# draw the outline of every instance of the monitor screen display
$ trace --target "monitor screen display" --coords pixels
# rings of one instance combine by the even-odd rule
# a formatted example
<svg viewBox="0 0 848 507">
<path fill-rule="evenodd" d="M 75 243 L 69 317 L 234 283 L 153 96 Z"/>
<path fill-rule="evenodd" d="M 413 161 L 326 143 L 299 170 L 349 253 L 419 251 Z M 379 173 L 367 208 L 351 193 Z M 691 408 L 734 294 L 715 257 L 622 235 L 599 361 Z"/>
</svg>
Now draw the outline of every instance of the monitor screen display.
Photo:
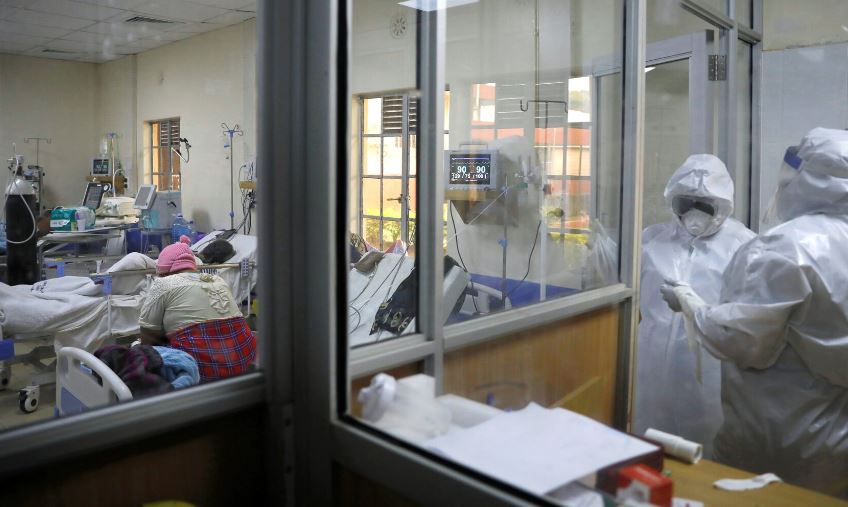
<svg viewBox="0 0 848 507">
<path fill-rule="evenodd" d="M 144 184 L 139 187 L 137 196 L 133 206 L 136 209 L 140 209 L 145 210 L 149 209 L 152 204 L 155 197 L 156 186 L 151 184 Z"/>
<path fill-rule="evenodd" d="M 106 158 L 96 158 L 92 160 L 91 174 L 94 176 L 110 176 L 110 160 Z"/>
<path fill-rule="evenodd" d="M 492 184 L 492 153 L 451 153 L 449 159 L 449 185 L 455 185 L 459 184 L 468 185 L 476 185 L 487 186 Z"/>
<path fill-rule="evenodd" d="M 93 210 L 99 208 L 104 194 L 105 192 L 104 185 L 97 183 L 88 183 L 83 202 L 83 206 L 87 207 Z"/>
</svg>

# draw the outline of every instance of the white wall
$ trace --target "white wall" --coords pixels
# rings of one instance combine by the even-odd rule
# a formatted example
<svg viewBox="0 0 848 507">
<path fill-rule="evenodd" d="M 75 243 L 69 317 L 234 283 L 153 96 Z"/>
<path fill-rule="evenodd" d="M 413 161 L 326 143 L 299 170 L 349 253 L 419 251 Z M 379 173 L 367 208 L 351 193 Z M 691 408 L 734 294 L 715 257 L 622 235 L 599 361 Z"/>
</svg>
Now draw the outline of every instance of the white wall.
<svg viewBox="0 0 848 507">
<path fill-rule="evenodd" d="M 5 172 L 6 161 L 11 155 L 11 143 L 16 142 L 18 153 L 24 155 L 26 164 L 36 164 L 36 148 L 34 143 L 24 144 L 24 137 L 45 137 L 53 139 L 51 144 L 42 143 L 39 156 L 39 164 L 46 168 L 44 206 L 77 204 L 81 202 L 85 187 L 85 178 L 89 171 L 91 158 L 97 155 L 99 134 L 97 92 L 98 84 L 95 64 L 71 62 L 0 54 L 0 154 Z"/>
<path fill-rule="evenodd" d="M 255 155 L 256 126 L 255 64 L 256 44 L 255 20 L 197 36 L 137 55 L 137 146 L 136 163 L 142 169 L 144 158 L 143 122 L 173 117 L 180 117 L 181 135 L 189 140 L 192 146 L 189 162 L 181 165 L 183 214 L 192 217 L 201 231 L 230 226 L 229 210 L 230 168 L 224 152 L 221 124 L 240 125 L 245 134 L 234 141 L 234 161 L 236 224 L 241 218 L 240 193 L 238 189 L 238 169 L 246 159 Z"/>
<path fill-rule="evenodd" d="M 136 121 L 136 56 L 132 55 L 114 61 L 98 65 L 96 73 L 98 87 L 96 99 L 98 104 L 97 135 L 102 136 L 108 133 L 117 133 L 118 154 L 128 182 L 129 193 L 133 194 L 138 187 L 138 166 L 135 155 L 137 151 L 137 132 L 140 127 Z"/>
<path fill-rule="evenodd" d="M 762 132 L 760 202 L 764 210 L 776 189 L 778 172 L 785 149 L 791 145 L 797 145 L 806 132 L 818 126 L 842 129 L 848 127 L 848 42 L 848 2 L 836 0 L 815 0 L 801 4 L 785 0 L 769 0 L 764 3 L 764 49 L 762 60 L 761 112 Z"/>
<path fill-rule="evenodd" d="M 174 43 L 143 53 L 102 64 L 79 63 L 0 54 L 0 152 L 4 161 L 11 153 L 11 142 L 15 141 L 28 163 L 35 163 L 35 145 L 22 143 L 25 137 L 51 137 L 52 145 L 42 145 L 40 162 L 46 169 L 46 206 L 75 204 L 81 201 L 91 158 L 98 154 L 100 138 L 108 132 L 118 133 L 121 160 L 127 176 L 130 194 L 134 194 L 144 175 L 144 121 L 180 117 L 182 135 L 192 143 L 191 160 L 182 167 L 183 211 L 195 220 L 200 230 L 229 227 L 230 162 L 225 160 L 220 123 L 239 124 L 245 133 L 234 145 L 236 223 L 241 220 L 240 193 L 237 186 L 238 168 L 249 158 L 255 156 L 256 122 L 256 20 L 250 21 Z"/>
<path fill-rule="evenodd" d="M 764 0 L 763 5 L 763 46 L 766 51 L 842 42 L 848 42 L 848 3 L 843 0 Z"/>
</svg>

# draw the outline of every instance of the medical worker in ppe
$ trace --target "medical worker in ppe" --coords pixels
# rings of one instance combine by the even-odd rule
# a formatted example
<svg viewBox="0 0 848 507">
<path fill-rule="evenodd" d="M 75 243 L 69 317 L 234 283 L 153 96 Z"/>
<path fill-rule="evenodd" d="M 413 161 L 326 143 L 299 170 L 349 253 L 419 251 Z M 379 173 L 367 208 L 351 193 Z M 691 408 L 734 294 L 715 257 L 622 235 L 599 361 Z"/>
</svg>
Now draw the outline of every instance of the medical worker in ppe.
<svg viewBox="0 0 848 507">
<path fill-rule="evenodd" d="M 680 310 L 694 322 L 699 339 L 710 352 L 722 360 L 722 397 L 724 420 L 715 441 L 714 455 L 717 460 L 755 473 L 774 472 L 786 481 L 848 498 L 848 131 L 815 128 L 806 135 L 796 151 L 787 149 L 774 208 L 782 223 L 741 247 L 724 273 L 720 304 L 706 303 L 698 288 L 684 285 L 662 288 L 669 305 Z"/>
<path fill-rule="evenodd" d="M 722 274 L 738 248 L 754 237 L 754 233 L 730 216 L 733 211 L 734 185 L 726 167 L 717 157 L 707 154 L 691 155 L 671 177 L 664 192 L 665 201 L 675 214 L 674 220 L 648 227 L 643 233 L 640 303 L 641 317 L 637 344 L 634 422 L 633 431 L 641 435 L 649 427 L 672 433 L 703 444 L 705 456 L 710 458 L 713 439 L 721 423 L 722 416 L 720 393 L 720 361 L 699 349 L 690 347 L 681 314 L 672 312 L 662 299 L 660 289 L 666 280 L 684 281 L 700 293 L 705 300 L 715 303 L 719 301 Z"/>
</svg>

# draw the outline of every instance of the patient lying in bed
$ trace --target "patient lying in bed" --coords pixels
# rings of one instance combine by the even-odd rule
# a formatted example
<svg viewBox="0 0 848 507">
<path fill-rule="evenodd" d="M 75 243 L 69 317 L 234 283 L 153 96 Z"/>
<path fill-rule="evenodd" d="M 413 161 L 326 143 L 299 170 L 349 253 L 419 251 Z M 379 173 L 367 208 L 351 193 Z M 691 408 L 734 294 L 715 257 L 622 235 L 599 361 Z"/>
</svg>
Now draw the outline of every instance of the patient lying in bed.
<svg viewBox="0 0 848 507">
<path fill-rule="evenodd" d="M 143 343 L 151 345 L 165 345 L 185 351 L 197 360 L 202 381 L 224 378 L 246 372 L 255 360 L 256 352 L 256 338 L 239 310 L 228 284 L 218 276 L 205 273 L 198 273 L 194 255 L 186 243 L 181 242 L 170 245 L 163 249 L 157 261 L 158 278 L 154 280 L 142 306 L 139 321 Z"/>
</svg>

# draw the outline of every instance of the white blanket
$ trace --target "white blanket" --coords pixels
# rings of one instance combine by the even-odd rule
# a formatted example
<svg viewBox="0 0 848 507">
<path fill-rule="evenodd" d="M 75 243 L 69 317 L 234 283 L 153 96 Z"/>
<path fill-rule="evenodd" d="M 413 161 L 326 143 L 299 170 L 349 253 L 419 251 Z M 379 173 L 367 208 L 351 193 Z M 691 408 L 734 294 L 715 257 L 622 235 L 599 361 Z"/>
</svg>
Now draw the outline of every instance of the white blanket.
<svg viewBox="0 0 848 507">
<path fill-rule="evenodd" d="M 92 287 L 101 290 L 88 279 L 80 277 L 65 277 L 41 282 L 31 286 L 25 285 L 10 286 L 0 283 L 0 324 L 5 335 L 15 337 L 54 336 L 56 350 L 66 346 L 73 346 L 91 351 L 99 347 L 107 337 L 131 334 L 138 331 L 138 315 L 141 303 L 141 296 L 115 296 L 111 297 L 82 295 L 79 291 L 89 291 Z"/>
<path fill-rule="evenodd" d="M 131 275 L 121 275 L 112 277 L 112 294 L 125 295 L 136 295 L 147 289 L 147 274 L 133 274 Z M 152 269 L 156 269 L 156 262 L 148 256 L 137 252 L 133 252 L 126 255 L 108 269 L 107 273 L 113 273 L 121 271 Z"/>
</svg>

